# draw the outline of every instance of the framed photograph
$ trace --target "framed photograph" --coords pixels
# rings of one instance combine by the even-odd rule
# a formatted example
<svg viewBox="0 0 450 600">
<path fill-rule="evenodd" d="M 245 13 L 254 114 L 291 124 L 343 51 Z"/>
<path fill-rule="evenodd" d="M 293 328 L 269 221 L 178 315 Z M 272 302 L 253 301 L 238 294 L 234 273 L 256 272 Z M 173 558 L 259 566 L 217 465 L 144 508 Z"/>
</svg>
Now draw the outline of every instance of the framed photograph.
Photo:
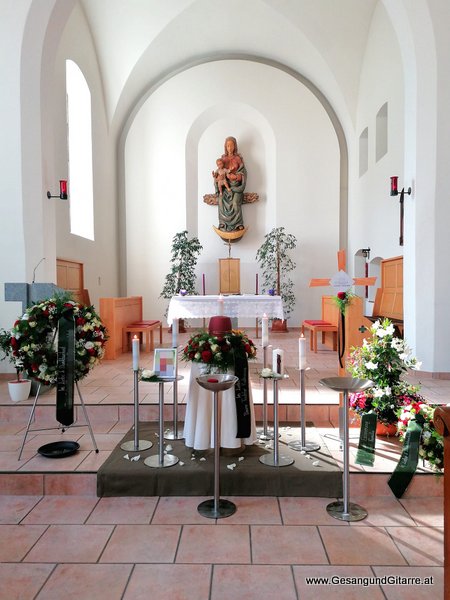
<svg viewBox="0 0 450 600">
<path fill-rule="evenodd" d="M 154 351 L 154 366 L 153 370 L 156 376 L 163 378 L 174 378 L 176 375 L 176 370 L 177 352 L 176 348 L 156 348 Z"/>
</svg>

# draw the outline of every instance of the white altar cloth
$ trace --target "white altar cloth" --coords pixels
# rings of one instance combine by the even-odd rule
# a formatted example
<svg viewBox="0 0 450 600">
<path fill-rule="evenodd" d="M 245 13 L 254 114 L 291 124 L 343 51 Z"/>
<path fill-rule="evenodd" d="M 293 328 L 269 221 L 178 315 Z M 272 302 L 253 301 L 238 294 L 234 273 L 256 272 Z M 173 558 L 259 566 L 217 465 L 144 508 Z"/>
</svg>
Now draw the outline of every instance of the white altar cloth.
<svg viewBox="0 0 450 600">
<path fill-rule="evenodd" d="M 203 366 L 194 362 L 191 367 L 186 409 L 184 431 L 185 442 L 186 446 L 198 450 L 204 450 L 214 447 L 214 426 L 213 403 L 213 393 L 206 390 L 197 383 L 196 378 L 204 373 Z M 237 426 L 237 419 L 234 387 L 220 393 L 219 400 L 220 422 L 220 446 L 224 448 L 240 448 L 242 444 L 251 445 L 257 440 L 253 402 L 251 388 L 249 383 L 249 395 L 251 422 L 251 429 L 250 436 L 244 439 L 236 438 Z"/>
<path fill-rule="evenodd" d="M 173 296 L 170 301 L 167 320 L 170 326 L 174 319 L 205 318 L 222 314 L 229 317 L 234 318 L 254 317 L 259 318 L 265 315 L 270 318 L 284 319 L 282 300 L 280 296 L 258 295 L 236 295 L 230 296 L 209 295 Z M 221 306 L 223 299 L 223 311 Z"/>
</svg>

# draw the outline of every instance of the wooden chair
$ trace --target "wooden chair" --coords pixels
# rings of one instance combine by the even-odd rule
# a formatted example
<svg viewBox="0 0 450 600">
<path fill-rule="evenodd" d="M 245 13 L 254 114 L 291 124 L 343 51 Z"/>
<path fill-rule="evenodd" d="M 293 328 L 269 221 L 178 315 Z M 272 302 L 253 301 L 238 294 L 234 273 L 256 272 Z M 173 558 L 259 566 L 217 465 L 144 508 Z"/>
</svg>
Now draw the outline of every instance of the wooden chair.
<svg viewBox="0 0 450 600">
<path fill-rule="evenodd" d="M 302 334 L 306 328 L 310 331 L 310 350 L 315 353 L 317 352 L 317 335 L 319 332 L 322 333 L 322 344 L 326 343 L 325 342 L 325 337 L 326 333 L 332 333 L 332 345 L 333 351 L 337 351 L 337 334 L 338 330 L 337 326 L 331 323 L 324 320 L 304 320 L 302 324 Z"/>
<path fill-rule="evenodd" d="M 123 328 L 122 341 L 122 351 L 126 352 L 130 350 L 132 334 L 139 335 L 142 344 L 143 346 L 145 341 L 145 351 L 149 352 L 154 349 L 154 330 L 159 328 L 159 340 L 162 345 L 162 322 L 158 320 L 145 320 L 143 321 L 137 321 Z"/>
</svg>

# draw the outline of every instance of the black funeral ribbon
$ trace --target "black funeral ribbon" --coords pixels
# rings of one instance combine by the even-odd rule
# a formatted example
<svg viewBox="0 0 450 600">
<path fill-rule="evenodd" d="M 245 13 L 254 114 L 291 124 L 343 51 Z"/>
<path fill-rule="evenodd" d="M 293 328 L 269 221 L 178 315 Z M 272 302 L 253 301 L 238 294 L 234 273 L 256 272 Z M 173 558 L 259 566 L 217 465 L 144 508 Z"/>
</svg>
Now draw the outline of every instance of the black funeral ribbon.
<svg viewBox="0 0 450 600">
<path fill-rule="evenodd" d="M 389 479 L 388 484 L 394 494 L 397 498 L 401 498 L 406 490 L 414 475 L 417 467 L 419 455 L 419 444 L 422 431 L 423 423 L 412 418 L 408 424 L 407 430 L 405 436 L 403 450 L 397 466 Z"/>
<path fill-rule="evenodd" d="M 375 458 L 375 444 L 376 434 L 377 416 L 373 411 L 368 413 L 364 413 L 361 418 L 361 425 L 359 442 L 355 462 L 358 464 L 369 466 L 373 466 Z"/>
<path fill-rule="evenodd" d="M 340 327 L 338 327 L 338 354 L 339 364 L 341 368 L 344 368 L 344 364 L 343 357 L 344 355 L 346 342 L 345 337 L 345 313 L 341 311 L 340 318 Z"/>
<path fill-rule="evenodd" d="M 236 438 L 246 438 L 250 436 L 251 430 L 250 408 L 249 395 L 248 361 L 246 354 L 235 349 L 234 361 L 235 363 L 235 376 L 239 378 L 235 386 L 235 398 L 237 417 L 237 429 Z"/>
<path fill-rule="evenodd" d="M 58 324 L 57 376 L 56 409 L 56 420 L 63 425 L 68 426 L 74 422 L 74 381 L 75 359 L 75 324 L 73 314 L 60 317 Z"/>
</svg>

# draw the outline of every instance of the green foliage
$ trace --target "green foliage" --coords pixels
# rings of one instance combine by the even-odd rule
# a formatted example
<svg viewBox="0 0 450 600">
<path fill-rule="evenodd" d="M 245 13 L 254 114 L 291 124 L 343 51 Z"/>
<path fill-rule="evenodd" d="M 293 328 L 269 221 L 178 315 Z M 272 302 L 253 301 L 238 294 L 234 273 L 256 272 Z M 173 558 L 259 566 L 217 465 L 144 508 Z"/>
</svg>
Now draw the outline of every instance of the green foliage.
<svg viewBox="0 0 450 600">
<path fill-rule="evenodd" d="M 364 391 L 350 395 L 350 405 L 357 413 L 361 414 L 373 411 L 377 414 L 377 418 L 384 423 L 396 423 L 398 409 L 414 401 L 422 400 L 417 387 L 407 383 L 401 378 L 411 369 L 418 369 L 420 365 L 416 358 L 411 355 L 411 351 L 404 340 L 394 336 L 395 329 L 393 325 L 387 318 L 382 321 L 376 321 L 370 329 L 371 339 L 365 339 L 361 347 L 352 348 L 347 364 L 347 370 L 353 377 L 372 380 L 373 386 Z"/>
<path fill-rule="evenodd" d="M 200 252 L 203 249 L 197 237 L 188 239 L 188 231 L 179 232 L 173 237 L 171 255 L 171 271 L 166 275 L 165 282 L 160 297 L 167 299 L 171 298 L 182 290 L 186 290 L 187 294 L 196 294 L 196 280 L 195 269 Z"/>
<path fill-rule="evenodd" d="M 294 285 L 288 274 L 296 268 L 296 264 L 289 255 L 289 251 L 295 249 L 298 241 L 294 235 L 286 233 L 284 227 L 272 228 L 270 233 L 266 234 L 263 243 L 258 250 L 256 255 L 256 259 L 263 273 L 262 291 L 265 293 L 270 289 L 274 289 L 276 294 L 281 296 L 283 303 L 283 307 L 285 318 L 288 319 L 293 309 L 295 302 Z"/>
</svg>

